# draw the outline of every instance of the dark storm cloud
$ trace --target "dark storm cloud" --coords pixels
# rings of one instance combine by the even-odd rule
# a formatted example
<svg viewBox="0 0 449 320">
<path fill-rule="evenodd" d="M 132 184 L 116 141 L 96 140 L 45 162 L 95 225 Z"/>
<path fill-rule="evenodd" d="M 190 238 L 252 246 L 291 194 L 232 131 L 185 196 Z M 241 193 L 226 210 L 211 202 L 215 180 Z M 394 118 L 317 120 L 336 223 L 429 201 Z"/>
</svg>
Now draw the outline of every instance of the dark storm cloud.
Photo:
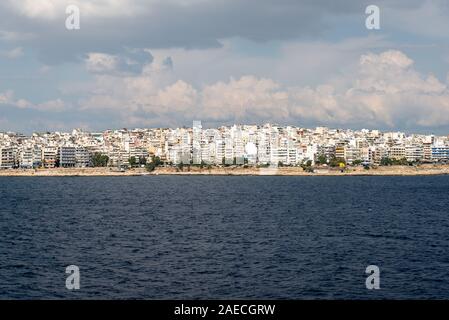
<svg viewBox="0 0 449 320">
<path fill-rule="evenodd" d="M 122 53 L 127 48 L 170 48 L 174 47 L 193 48 L 207 48 L 220 46 L 220 38 L 240 37 L 256 41 L 284 40 L 308 37 L 318 37 L 334 26 L 335 18 L 331 24 L 329 17 L 345 17 L 349 15 L 359 14 L 363 18 L 364 8 L 373 1 L 348 0 L 344 1 L 307 0 L 300 1 L 288 0 L 217 0 L 215 1 L 195 1 L 188 5 L 175 2 L 165 1 L 156 3 L 143 1 L 137 2 L 144 7 L 132 15 L 117 15 L 106 17 L 93 14 L 86 16 L 81 10 L 81 30 L 69 31 L 65 29 L 65 12 L 61 10 L 61 17 L 53 19 L 42 19 L 20 15 L 5 4 L 0 4 L 2 8 L 0 15 L 0 30 L 35 35 L 16 42 L 36 48 L 40 59 L 49 64 L 82 58 L 86 52 Z M 389 4 L 403 5 L 404 1 L 388 1 Z M 413 5 L 407 0 L 408 6 Z"/>
</svg>

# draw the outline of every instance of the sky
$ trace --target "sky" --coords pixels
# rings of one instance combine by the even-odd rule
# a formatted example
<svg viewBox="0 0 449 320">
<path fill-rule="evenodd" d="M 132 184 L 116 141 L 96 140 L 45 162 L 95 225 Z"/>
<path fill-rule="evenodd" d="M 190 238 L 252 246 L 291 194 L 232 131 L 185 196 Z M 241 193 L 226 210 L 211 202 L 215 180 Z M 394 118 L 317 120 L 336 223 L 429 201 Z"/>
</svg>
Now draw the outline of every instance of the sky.
<svg viewBox="0 0 449 320">
<path fill-rule="evenodd" d="M 122 128 L 165 127 L 191 126 L 193 120 L 201 120 L 204 128 L 233 124 L 262 124 L 267 122 L 305 127 L 326 126 L 334 128 L 375 129 L 449 135 L 449 2 L 442 0 L 339 0 L 69 0 L 2 0 L 0 4 L 0 131 L 32 132 L 37 131 L 68 131 L 77 128 L 93 131 Z M 367 5 L 377 5 L 380 10 L 380 30 L 366 29 Z M 76 5 L 80 11 L 80 30 L 67 30 L 67 5 Z"/>
</svg>

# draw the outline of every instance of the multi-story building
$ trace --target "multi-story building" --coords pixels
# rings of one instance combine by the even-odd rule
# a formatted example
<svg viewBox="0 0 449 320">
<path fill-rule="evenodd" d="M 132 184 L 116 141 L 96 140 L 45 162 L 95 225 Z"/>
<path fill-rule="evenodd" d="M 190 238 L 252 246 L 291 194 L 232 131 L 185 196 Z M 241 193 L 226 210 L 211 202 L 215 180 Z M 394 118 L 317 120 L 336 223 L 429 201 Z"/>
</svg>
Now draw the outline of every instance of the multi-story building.
<svg viewBox="0 0 449 320">
<path fill-rule="evenodd" d="M 388 157 L 392 159 L 396 159 L 398 160 L 402 159 L 406 157 L 406 153 L 405 148 L 403 145 L 393 145 L 395 146 L 391 146 L 389 149 Z"/>
<path fill-rule="evenodd" d="M 424 142 L 423 145 L 423 160 L 425 160 L 430 161 L 432 158 L 432 143 L 430 142 Z"/>
<path fill-rule="evenodd" d="M 91 166 L 91 155 L 89 151 L 86 148 L 82 147 L 76 147 L 75 152 L 75 166 L 78 167 L 82 168 Z"/>
<path fill-rule="evenodd" d="M 438 161 L 445 160 L 449 160 L 449 146 L 438 146 L 432 148 L 432 152 L 431 156 L 432 160 Z"/>
<path fill-rule="evenodd" d="M 76 166 L 76 147 L 72 146 L 61 146 L 60 148 L 59 146 L 57 161 L 59 167 L 67 168 Z"/>
<path fill-rule="evenodd" d="M 8 147 L 4 146 L 6 147 L 0 147 L 0 169 L 8 169 L 15 168 L 17 164 L 16 157 L 16 149 L 13 147 Z"/>
<path fill-rule="evenodd" d="M 20 149 L 18 158 L 19 162 L 19 167 L 21 168 L 28 169 L 36 167 L 35 151 L 33 146 L 24 146 Z"/>
<path fill-rule="evenodd" d="M 52 146 L 45 146 L 42 150 L 42 164 L 44 168 L 55 168 L 57 163 L 58 153 L 58 147 Z"/>
<path fill-rule="evenodd" d="M 335 149 L 335 157 L 338 159 L 345 159 L 346 157 L 346 149 L 345 145 L 340 143 L 340 144 L 337 145 Z"/>
<path fill-rule="evenodd" d="M 362 159 L 360 149 L 356 147 L 352 147 L 350 146 L 346 148 L 345 149 L 345 156 L 344 158 L 348 164 L 352 164 L 354 161 Z"/>
<path fill-rule="evenodd" d="M 408 159 L 406 160 L 411 162 L 418 161 L 424 159 L 424 150 L 422 145 L 414 144 L 410 145 L 406 145 L 405 148 L 405 158 Z"/>
</svg>

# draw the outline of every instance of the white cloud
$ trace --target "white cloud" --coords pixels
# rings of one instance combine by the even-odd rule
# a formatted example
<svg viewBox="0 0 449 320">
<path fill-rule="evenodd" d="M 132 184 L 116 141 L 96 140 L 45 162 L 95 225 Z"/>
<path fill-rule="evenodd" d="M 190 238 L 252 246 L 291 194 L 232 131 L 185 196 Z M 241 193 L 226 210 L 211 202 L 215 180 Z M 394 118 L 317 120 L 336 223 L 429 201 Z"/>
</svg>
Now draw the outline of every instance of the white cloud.
<svg viewBox="0 0 449 320">
<path fill-rule="evenodd" d="M 48 20 L 52 20 L 64 18 L 66 15 L 65 10 L 68 5 L 75 5 L 79 7 L 83 17 L 111 17 L 132 15 L 141 12 L 145 9 L 144 2 L 135 0 L 8 0 L 7 3 L 9 7 L 19 14 L 30 18 Z"/>
<path fill-rule="evenodd" d="M 77 104 L 81 112 L 100 111 L 118 118 L 125 125 L 179 125 L 188 123 L 193 119 L 201 119 L 206 122 L 216 123 L 249 122 L 273 122 L 303 125 L 316 124 L 343 127 L 355 127 L 408 128 L 449 126 L 449 94 L 448 83 L 442 82 L 431 74 L 422 74 L 415 69 L 413 60 L 402 52 L 394 50 L 361 55 L 347 71 L 333 76 L 316 86 L 289 86 L 269 78 L 247 75 L 201 85 L 194 85 L 177 77 L 163 56 L 155 56 L 152 62 L 145 65 L 139 74 L 127 74 L 111 72 L 116 66 L 115 61 L 120 58 L 98 53 L 90 55 L 87 63 L 94 80 L 78 89 L 83 97 Z M 75 110 L 60 98 L 37 104 L 24 99 L 16 99 L 12 90 L 0 94 L 0 104 L 12 106 L 23 109 L 34 109 L 47 112 L 60 112 L 68 109 Z"/>
<path fill-rule="evenodd" d="M 39 73 L 41 74 L 45 74 L 49 73 L 52 69 L 52 67 L 47 65 L 45 65 L 41 66 L 38 70 Z"/>
<path fill-rule="evenodd" d="M 281 80 L 286 85 L 317 85 L 330 75 L 348 69 L 365 52 L 387 48 L 392 45 L 381 36 L 367 36 L 369 37 L 351 38 L 335 42 L 313 41 L 304 41 L 284 42 L 279 45 L 272 43 L 257 43 L 241 39 L 225 40 L 219 40 L 223 47 L 204 49 L 194 49 L 188 50 L 179 48 L 154 50 L 147 50 L 158 56 L 172 57 L 174 64 L 174 71 L 176 75 L 188 82 L 198 85 L 222 81 L 231 77 L 238 78 L 249 74 L 258 77 L 270 77 L 277 80 Z M 247 47 L 251 49 L 251 55 L 240 48 Z"/>
<path fill-rule="evenodd" d="M 371 126 L 392 127 L 400 125 L 405 126 L 430 126 L 449 125 L 449 93 L 447 84 L 440 81 L 433 75 L 424 75 L 415 70 L 413 60 L 400 51 L 390 50 L 379 54 L 369 53 L 361 56 L 353 68 L 337 77 L 331 77 L 329 82 L 325 82 L 314 87 L 304 86 L 289 87 L 271 79 L 249 75 L 231 79 L 226 82 L 220 81 L 195 88 L 187 82 L 175 79 L 162 72 L 143 72 L 139 75 L 124 77 L 109 75 L 98 75 L 88 100 L 83 101 L 84 108 L 94 109 L 99 108 L 112 109 L 135 120 L 137 113 L 146 112 L 165 119 L 167 114 L 184 124 L 194 118 L 218 122 L 247 122 L 270 121 L 289 123 L 316 123 L 343 126 Z M 145 70 L 153 70 L 150 64 Z"/>
<path fill-rule="evenodd" d="M 14 92 L 11 90 L 9 90 L 3 93 L 0 93 L 0 105 L 9 105 L 14 106 L 18 108 L 25 108 L 30 106 L 32 104 L 27 101 L 28 100 L 20 99 L 16 100 L 14 96 Z"/>
<path fill-rule="evenodd" d="M 165 112 L 168 108 L 169 112 L 188 112 L 196 107 L 197 99 L 197 91 L 190 85 L 181 80 L 179 80 L 173 84 L 168 86 L 163 89 L 158 91 L 158 93 L 152 103 L 153 104 L 161 107 Z"/>
<path fill-rule="evenodd" d="M 22 56 L 23 56 L 24 52 L 22 47 L 16 47 L 16 48 L 6 51 L 0 51 L 0 55 L 9 59 L 16 59 Z"/>
<path fill-rule="evenodd" d="M 33 38 L 35 36 L 31 33 L 25 33 L 12 31 L 0 30 L 0 40 L 7 41 L 15 41 L 28 40 Z"/>
<path fill-rule="evenodd" d="M 398 93 L 405 92 L 416 93 L 420 92 L 425 93 L 439 93 L 445 90 L 447 87 L 432 75 L 424 77 L 412 68 L 413 61 L 404 54 L 398 51 L 389 50 L 378 55 L 374 54 L 363 55 L 360 60 L 360 74 L 355 89 L 369 91 L 378 91 L 386 93 Z"/>
<path fill-rule="evenodd" d="M 256 119 L 264 118 L 281 119 L 288 116 L 287 104 L 288 100 L 288 96 L 286 92 L 282 90 L 279 84 L 270 79 L 258 78 L 251 76 L 245 76 L 237 80 L 231 79 L 228 83 L 220 82 L 204 87 L 201 94 L 202 98 L 201 104 L 202 108 L 201 113 L 214 120 L 230 120 L 228 119 L 242 120 L 246 118 L 250 115 Z"/>
<path fill-rule="evenodd" d="M 11 102 L 13 97 L 13 92 L 9 90 L 9 91 L 2 93 L 0 93 L 0 104 L 7 104 Z"/>
<path fill-rule="evenodd" d="M 86 62 L 86 67 L 88 71 L 93 72 L 110 72 L 115 70 L 118 66 L 118 59 L 116 56 L 100 53 L 89 53 L 87 58 L 85 62 Z"/>
<path fill-rule="evenodd" d="M 66 109 L 66 105 L 65 102 L 60 99 L 56 99 L 54 100 L 50 100 L 36 105 L 35 108 L 42 111 L 47 111 L 56 112 L 63 111 Z"/>
<path fill-rule="evenodd" d="M 15 107 L 21 109 L 33 109 L 43 111 L 60 112 L 66 110 L 67 106 L 63 100 L 59 99 L 51 100 L 41 103 L 35 104 L 25 99 L 20 98 L 16 99 L 13 91 L 9 90 L 3 93 L 0 93 L 0 105 L 6 105 Z"/>
</svg>

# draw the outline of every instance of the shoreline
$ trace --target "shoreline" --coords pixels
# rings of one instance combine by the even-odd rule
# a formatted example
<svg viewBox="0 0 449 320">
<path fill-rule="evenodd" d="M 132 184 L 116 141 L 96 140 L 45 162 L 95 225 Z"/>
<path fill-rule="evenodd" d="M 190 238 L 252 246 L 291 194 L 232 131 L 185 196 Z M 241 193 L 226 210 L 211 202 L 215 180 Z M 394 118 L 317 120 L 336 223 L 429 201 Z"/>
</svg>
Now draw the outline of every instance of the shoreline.
<svg viewBox="0 0 449 320">
<path fill-rule="evenodd" d="M 206 175 L 211 176 L 418 176 L 449 175 L 449 165 L 431 164 L 424 164 L 419 166 L 397 166 L 375 167 L 367 170 L 362 167 L 348 167 L 343 173 L 338 169 L 334 169 L 323 167 L 315 168 L 315 172 L 306 172 L 300 167 L 259 168 L 253 167 L 246 168 L 238 167 L 222 167 L 204 168 L 194 167 L 186 168 L 182 171 L 174 167 L 158 167 L 152 173 L 143 168 L 136 168 L 127 170 L 123 172 L 109 168 L 65 168 L 43 169 L 12 169 L 0 170 L 0 177 L 48 177 L 105 176 L 115 177 L 118 176 L 148 176 L 157 175 L 202 176 Z"/>
</svg>

